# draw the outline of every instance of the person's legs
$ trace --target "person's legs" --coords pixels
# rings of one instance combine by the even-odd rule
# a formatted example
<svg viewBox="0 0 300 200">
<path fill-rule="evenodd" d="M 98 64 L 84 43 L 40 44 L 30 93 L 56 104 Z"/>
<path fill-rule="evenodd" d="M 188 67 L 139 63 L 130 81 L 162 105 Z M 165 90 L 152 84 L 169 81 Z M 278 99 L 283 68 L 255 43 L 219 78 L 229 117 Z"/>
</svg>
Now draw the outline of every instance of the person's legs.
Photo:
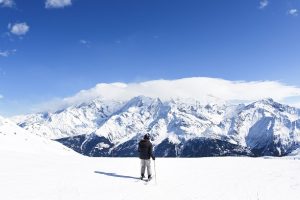
<svg viewBox="0 0 300 200">
<path fill-rule="evenodd" d="M 146 163 L 145 161 L 147 160 L 141 159 L 141 177 L 143 178 L 145 173 Z"/>
<path fill-rule="evenodd" d="M 150 177 L 151 177 L 152 174 L 151 169 L 151 164 L 150 159 L 146 160 L 145 160 L 147 168 L 148 179 Z"/>
</svg>

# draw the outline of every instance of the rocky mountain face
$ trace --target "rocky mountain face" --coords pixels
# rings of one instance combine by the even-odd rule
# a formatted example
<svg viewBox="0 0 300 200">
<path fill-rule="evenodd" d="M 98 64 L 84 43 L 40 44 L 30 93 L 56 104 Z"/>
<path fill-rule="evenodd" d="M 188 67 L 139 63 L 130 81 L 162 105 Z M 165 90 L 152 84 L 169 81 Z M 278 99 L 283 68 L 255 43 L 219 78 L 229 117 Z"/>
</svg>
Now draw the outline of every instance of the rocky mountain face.
<svg viewBox="0 0 300 200">
<path fill-rule="evenodd" d="M 139 96 L 127 101 L 106 101 L 99 99 L 52 113 L 43 113 L 14 117 L 13 120 L 20 126 L 38 135 L 56 140 L 82 154 L 90 156 L 137 156 L 137 144 L 144 134 L 150 133 L 156 156 L 173 157 L 177 156 L 182 157 L 223 156 L 233 155 L 254 156 L 285 156 L 300 146 L 300 110 L 289 106 L 280 104 L 270 99 L 261 100 L 247 105 L 234 105 L 215 103 L 203 105 L 198 100 L 186 99 L 177 99 L 164 102 L 157 98 L 151 98 Z"/>
</svg>

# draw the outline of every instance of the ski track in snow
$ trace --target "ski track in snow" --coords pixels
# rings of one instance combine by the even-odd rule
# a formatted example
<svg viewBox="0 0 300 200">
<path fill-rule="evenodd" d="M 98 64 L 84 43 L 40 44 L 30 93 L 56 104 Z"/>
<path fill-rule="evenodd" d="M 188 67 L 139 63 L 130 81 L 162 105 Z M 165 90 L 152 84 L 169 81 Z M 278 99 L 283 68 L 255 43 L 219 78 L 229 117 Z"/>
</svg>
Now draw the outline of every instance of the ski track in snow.
<svg viewBox="0 0 300 200">
<path fill-rule="evenodd" d="M 1 162 L 0 169 L 0 177 L 1 199 L 10 200 L 36 200 L 70 199 L 74 200 L 93 199 L 121 199 L 125 200 L 142 199 L 148 200 L 159 199 L 178 199 L 239 200 L 258 200 L 274 200 L 279 199 L 298 200 L 300 196 L 300 160 L 275 158 L 220 157 L 212 158 L 156 158 L 157 184 L 155 182 L 155 178 L 147 184 L 139 180 L 139 166 L 140 162 L 138 158 L 93 158 L 71 155 L 55 155 L 23 154 L 11 151 L 0 151 Z M 152 160 L 152 172 L 154 169 Z"/>
</svg>

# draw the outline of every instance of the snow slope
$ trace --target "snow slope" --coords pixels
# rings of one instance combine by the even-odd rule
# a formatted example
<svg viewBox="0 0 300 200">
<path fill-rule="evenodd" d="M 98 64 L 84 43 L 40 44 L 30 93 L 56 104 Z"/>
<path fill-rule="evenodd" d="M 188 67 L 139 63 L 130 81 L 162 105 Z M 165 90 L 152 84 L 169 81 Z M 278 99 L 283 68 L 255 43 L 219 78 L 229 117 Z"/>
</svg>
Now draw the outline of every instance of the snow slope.
<svg viewBox="0 0 300 200">
<path fill-rule="evenodd" d="M 243 199 L 252 200 L 280 200 L 284 199 L 293 200 L 298 200 L 300 195 L 300 160 L 282 159 L 247 158 L 246 157 L 204 158 L 160 158 L 156 159 L 157 185 L 154 180 L 147 185 L 136 178 L 139 174 L 139 158 L 119 158 L 59 157 L 46 157 L 42 156 L 34 157 L 24 154 L 4 154 L 0 151 L 1 162 L 0 169 L 0 177 L 1 199 L 10 200 L 41 200 L 65 199 L 80 200 L 92 199 L 133 200 L 141 199 L 150 200 L 168 199 L 179 200 L 185 199 L 226 200 L 239 200 Z"/>
<path fill-rule="evenodd" d="M 50 155 L 77 155 L 73 151 L 66 147 L 56 142 L 31 133 L 21 128 L 9 120 L 4 118 L 0 116 L 0 149 L 1 153 L 10 153 L 12 152 L 18 154 L 42 155 L 46 157 Z"/>
</svg>

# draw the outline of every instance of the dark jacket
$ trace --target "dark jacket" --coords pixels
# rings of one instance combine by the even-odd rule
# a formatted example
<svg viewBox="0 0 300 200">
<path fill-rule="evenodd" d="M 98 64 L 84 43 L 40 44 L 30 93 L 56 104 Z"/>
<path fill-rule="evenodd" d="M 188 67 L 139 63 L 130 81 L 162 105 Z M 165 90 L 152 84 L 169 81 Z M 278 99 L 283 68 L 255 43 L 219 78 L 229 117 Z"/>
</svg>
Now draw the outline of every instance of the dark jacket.
<svg viewBox="0 0 300 200">
<path fill-rule="evenodd" d="M 150 156 L 152 159 L 156 159 L 155 158 L 153 154 L 153 147 L 152 143 L 148 140 L 147 140 L 144 139 L 140 141 L 138 146 L 139 158 L 142 159 L 150 159 Z"/>
</svg>

